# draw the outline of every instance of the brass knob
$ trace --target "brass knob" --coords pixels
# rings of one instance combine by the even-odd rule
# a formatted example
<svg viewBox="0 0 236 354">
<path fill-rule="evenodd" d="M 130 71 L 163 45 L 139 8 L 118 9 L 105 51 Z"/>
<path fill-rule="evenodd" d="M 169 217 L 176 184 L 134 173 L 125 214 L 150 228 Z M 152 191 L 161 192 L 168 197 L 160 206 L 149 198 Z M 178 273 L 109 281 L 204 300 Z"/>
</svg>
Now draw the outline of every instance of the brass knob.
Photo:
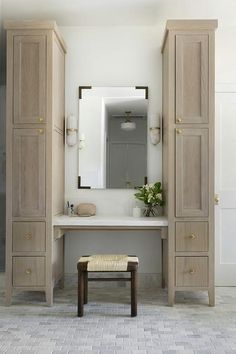
<svg viewBox="0 0 236 354">
<path fill-rule="evenodd" d="M 32 272 L 33 271 L 29 268 L 25 270 L 25 274 L 30 275 Z"/>
<path fill-rule="evenodd" d="M 179 134 L 183 133 L 182 132 L 182 130 L 180 129 L 176 129 L 176 133 Z"/>
<path fill-rule="evenodd" d="M 197 236 L 193 234 L 191 234 L 190 236 L 189 234 L 189 239 L 194 240 L 198 237 Z"/>
<path fill-rule="evenodd" d="M 181 123 L 182 121 L 182 119 L 180 118 L 178 118 L 176 119 L 178 123 Z"/>
<path fill-rule="evenodd" d="M 42 129 L 38 129 L 38 132 L 41 134 L 43 134 L 44 130 Z"/>
<path fill-rule="evenodd" d="M 44 120 L 44 118 L 40 117 L 38 118 L 39 122 L 43 122 Z"/>
<path fill-rule="evenodd" d="M 25 235 L 25 239 L 30 240 L 32 239 L 32 234 L 29 233 Z"/>
<path fill-rule="evenodd" d="M 194 269 L 190 269 L 189 272 L 190 275 L 192 275 L 196 273 L 196 271 Z"/>
<path fill-rule="evenodd" d="M 214 199 L 215 203 L 215 205 L 218 205 L 220 200 L 219 196 L 220 195 L 216 194 Z"/>
</svg>

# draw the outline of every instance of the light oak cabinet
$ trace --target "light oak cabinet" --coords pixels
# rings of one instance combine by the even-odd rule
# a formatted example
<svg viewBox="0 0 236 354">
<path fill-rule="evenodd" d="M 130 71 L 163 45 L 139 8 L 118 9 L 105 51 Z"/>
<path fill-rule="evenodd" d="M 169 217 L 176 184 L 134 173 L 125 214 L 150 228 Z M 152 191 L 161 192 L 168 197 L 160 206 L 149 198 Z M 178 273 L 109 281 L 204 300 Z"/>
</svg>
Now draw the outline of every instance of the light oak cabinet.
<svg viewBox="0 0 236 354">
<path fill-rule="evenodd" d="M 168 241 L 165 246 L 168 257 L 168 301 L 171 306 L 175 303 L 175 292 L 183 290 L 207 290 L 209 297 L 209 304 L 213 306 L 215 302 L 214 287 L 214 33 L 217 26 L 217 20 L 169 20 L 167 24 L 162 50 L 163 56 L 163 176 L 163 188 L 165 192 L 165 213 L 168 218 Z"/>
<path fill-rule="evenodd" d="M 7 147 L 7 176 L 6 180 L 7 196 L 6 210 L 7 218 L 6 253 L 6 304 L 10 305 L 13 289 L 24 290 L 45 291 L 47 304 L 52 306 L 54 285 L 63 277 L 62 256 L 63 240 L 53 240 L 53 232 L 52 219 L 54 215 L 63 214 L 64 208 L 64 114 L 64 97 L 65 57 L 66 47 L 54 21 L 5 21 L 5 27 L 7 31 Z"/>
</svg>

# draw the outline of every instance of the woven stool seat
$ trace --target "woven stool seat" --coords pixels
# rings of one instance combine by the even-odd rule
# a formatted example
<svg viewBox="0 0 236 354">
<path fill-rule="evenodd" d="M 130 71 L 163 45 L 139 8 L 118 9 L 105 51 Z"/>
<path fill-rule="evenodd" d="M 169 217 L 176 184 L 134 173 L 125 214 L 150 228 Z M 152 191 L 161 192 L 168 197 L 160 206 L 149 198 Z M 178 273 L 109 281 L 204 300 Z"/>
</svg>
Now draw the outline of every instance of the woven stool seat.
<svg viewBox="0 0 236 354">
<path fill-rule="evenodd" d="M 78 317 L 83 317 L 83 305 L 87 303 L 88 291 L 88 281 L 131 281 L 131 316 L 133 317 L 137 315 L 137 271 L 139 262 L 138 257 L 134 256 L 127 255 L 107 254 L 101 254 L 95 255 L 82 256 L 79 260 L 77 264 L 78 274 Z M 88 278 L 88 272 L 130 272 L 131 276 L 130 278 L 125 277 L 121 278 Z"/>
<path fill-rule="evenodd" d="M 127 271 L 129 263 L 129 262 L 133 262 L 138 264 L 138 257 L 125 255 L 114 255 L 110 254 L 112 255 L 98 255 L 84 256 L 79 259 L 79 263 L 87 262 L 87 271 L 96 272 L 102 272 L 109 271 L 107 272 L 118 271 Z"/>
</svg>

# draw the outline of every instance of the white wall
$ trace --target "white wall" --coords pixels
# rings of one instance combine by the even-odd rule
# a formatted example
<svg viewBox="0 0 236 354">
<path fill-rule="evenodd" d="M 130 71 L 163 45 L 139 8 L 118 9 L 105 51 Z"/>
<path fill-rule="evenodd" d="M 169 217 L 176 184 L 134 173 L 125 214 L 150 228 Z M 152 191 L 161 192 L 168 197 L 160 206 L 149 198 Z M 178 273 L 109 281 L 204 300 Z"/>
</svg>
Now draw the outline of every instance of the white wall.
<svg viewBox="0 0 236 354">
<path fill-rule="evenodd" d="M 229 83 L 236 84 L 236 39 L 235 41 L 236 35 L 236 24 L 235 27 L 229 26 L 231 27 L 225 27 L 219 26 L 216 33 L 216 44 L 215 48 L 216 52 L 216 84 L 221 83 Z"/>
<path fill-rule="evenodd" d="M 78 86 L 82 85 L 103 86 L 149 86 L 149 112 L 151 116 L 161 111 L 161 58 L 160 47 L 163 30 L 151 26 L 149 27 L 61 27 L 62 32 L 68 47 L 68 51 L 66 59 L 66 112 L 78 115 Z M 120 252 L 137 253 L 141 259 L 140 272 L 151 273 L 160 272 L 160 238 L 151 232 L 141 232 L 136 235 L 132 232 L 123 233 L 119 232 L 107 233 L 103 232 L 104 236 L 88 232 L 79 234 L 72 233 L 66 237 L 66 259 L 65 272 L 70 273 L 76 272 L 76 261 L 79 255 L 94 252 Z M 83 201 L 94 202 L 97 206 L 98 214 L 111 214 L 130 215 L 134 201 L 133 191 L 121 190 L 95 190 L 89 191 L 83 190 L 77 191 L 77 148 L 66 148 L 66 198 L 76 204 Z M 150 147 L 148 165 L 154 164 L 153 174 L 150 179 L 161 179 L 161 145 Z"/>
<path fill-rule="evenodd" d="M 68 51 L 66 59 L 66 109 L 67 115 L 71 112 L 78 114 L 78 85 L 104 86 L 127 86 L 144 85 L 149 87 L 150 94 L 149 105 L 149 113 L 154 114 L 161 111 L 161 54 L 160 49 L 164 30 L 163 26 L 149 26 L 145 27 L 60 27 L 68 47 Z M 160 273 L 160 239 L 151 232 L 139 232 L 138 236 L 131 232 L 125 234 L 117 232 L 101 235 L 82 231 L 80 234 L 72 233 L 66 237 L 66 260 L 65 269 L 68 274 L 76 271 L 76 262 L 80 254 L 95 252 L 126 252 L 137 253 L 141 260 L 140 272 L 147 273 Z M 76 203 L 86 201 L 95 203 L 99 214 L 115 214 L 126 215 L 130 214 L 134 202 L 133 191 L 121 190 L 95 190 L 91 191 L 77 190 L 77 152 L 75 147 L 66 150 L 66 199 Z M 216 82 L 236 82 L 236 52 L 235 47 L 236 27 L 226 28 L 221 27 L 217 30 L 216 39 Z M 161 179 L 161 146 L 152 147 L 149 157 L 149 164 L 156 164 L 159 174 L 158 178 Z"/>
</svg>

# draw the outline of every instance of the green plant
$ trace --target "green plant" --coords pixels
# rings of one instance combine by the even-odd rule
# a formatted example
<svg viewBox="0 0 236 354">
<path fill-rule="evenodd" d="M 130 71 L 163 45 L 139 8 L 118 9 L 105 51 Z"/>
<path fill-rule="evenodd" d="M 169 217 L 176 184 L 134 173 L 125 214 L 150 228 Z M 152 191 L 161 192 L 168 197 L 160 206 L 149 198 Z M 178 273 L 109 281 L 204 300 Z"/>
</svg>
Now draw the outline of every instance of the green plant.
<svg viewBox="0 0 236 354">
<path fill-rule="evenodd" d="M 147 211 L 143 213 L 147 216 L 151 214 L 155 215 L 155 213 L 153 209 L 155 206 L 163 206 L 164 202 L 162 193 L 161 182 L 155 182 L 157 183 L 142 185 L 144 186 L 138 188 L 138 192 L 134 194 L 137 199 L 144 202 L 147 207 Z"/>
</svg>

